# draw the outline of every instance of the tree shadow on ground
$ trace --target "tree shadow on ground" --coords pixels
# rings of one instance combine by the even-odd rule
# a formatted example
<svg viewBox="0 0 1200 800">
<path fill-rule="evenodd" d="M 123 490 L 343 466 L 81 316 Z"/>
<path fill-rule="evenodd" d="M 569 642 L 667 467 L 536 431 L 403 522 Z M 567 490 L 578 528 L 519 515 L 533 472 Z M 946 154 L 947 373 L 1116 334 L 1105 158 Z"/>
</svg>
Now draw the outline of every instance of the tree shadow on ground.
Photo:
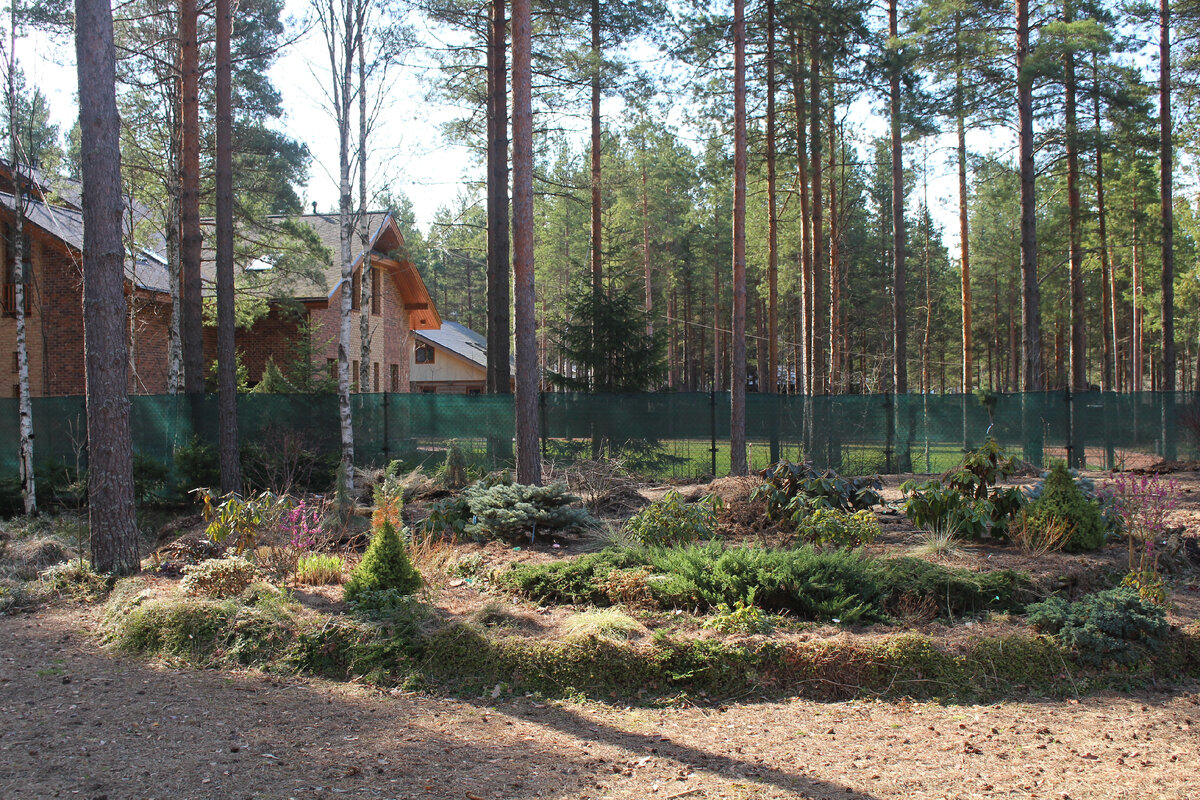
<svg viewBox="0 0 1200 800">
<path fill-rule="evenodd" d="M 79 618 L 66 609 L 0 620 L 7 651 L 0 663 L 0 715 L 6 720 L 0 774 L 0 796 L 163 797 L 181 798 L 236 797 L 301 798 L 341 793 L 376 798 L 556 798 L 651 797 L 656 783 L 663 798 L 696 789 L 685 796 L 802 797 L 873 800 L 872 796 L 754 761 L 669 742 L 656 734 L 630 731 L 593 721 L 570 709 L 520 700 L 494 710 L 458 700 L 406 693 L 386 694 L 357 685 L 274 678 L 264 674 L 175 669 L 160 663 L 111 655 L 78 630 Z"/>
</svg>

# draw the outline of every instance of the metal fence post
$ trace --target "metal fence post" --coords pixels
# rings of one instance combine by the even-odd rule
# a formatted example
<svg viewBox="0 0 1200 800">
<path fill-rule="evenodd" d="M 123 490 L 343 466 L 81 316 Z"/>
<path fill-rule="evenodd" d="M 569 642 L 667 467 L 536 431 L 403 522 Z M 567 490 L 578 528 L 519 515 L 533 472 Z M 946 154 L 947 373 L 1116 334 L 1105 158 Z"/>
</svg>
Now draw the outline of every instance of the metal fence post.
<svg viewBox="0 0 1200 800">
<path fill-rule="evenodd" d="M 382 451 L 385 462 L 390 463 L 390 417 L 389 413 L 390 403 L 390 392 L 385 391 L 383 394 L 383 440 Z"/>
<path fill-rule="evenodd" d="M 893 459 L 895 436 L 895 421 L 893 413 L 893 404 L 891 392 L 885 392 L 883 398 L 883 406 L 885 410 L 886 423 L 885 462 L 885 467 L 886 473 L 891 474 L 893 471 Z"/>
<path fill-rule="evenodd" d="M 1074 443 L 1075 425 L 1073 395 L 1069 387 L 1064 391 L 1064 401 L 1066 405 L 1067 415 L 1067 422 L 1065 434 L 1065 447 L 1067 463 L 1068 467 L 1073 468 L 1077 467 Z"/>
<path fill-rule="evenodd" d="M 547 423 L 546 419 L 547 411 L 546 395 L 545 391 L 539 391 L 539 403 L 541 456 L 543 460 L 547 458 Z"/>
<path fill-rule="evenodd" d="M 711 459 L 711 471 L 714 478 L 716 477 L 717 467 L 717 455 L 716 406 L 716 391 L 715 388 L 710 391 L 710 431 L 711 445 L 710 449 Z"/>
</svg>

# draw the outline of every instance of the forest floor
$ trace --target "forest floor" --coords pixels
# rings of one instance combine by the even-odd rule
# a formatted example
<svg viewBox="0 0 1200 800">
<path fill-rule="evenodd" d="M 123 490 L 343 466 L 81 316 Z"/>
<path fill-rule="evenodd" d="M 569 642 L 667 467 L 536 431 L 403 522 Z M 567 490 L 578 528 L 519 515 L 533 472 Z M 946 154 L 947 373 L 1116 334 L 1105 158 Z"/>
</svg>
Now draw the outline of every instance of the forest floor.
<svg viewBox="0 0 1200 800">
<path fill-rule="evenodd" d="M 296 676 L 282 678 L 250 670 L 199 670 L 168 662 L 115 655 L 98 642 L 100 606 L 60 605 L 0 619 L 0 798 L 318 798 L 322 797 L 502 799 L 705 798 L 1054 798 L 1200 798 L 1200 695 L 1193 686 L 1173 691 L 1103 694 L 1053 700 L 1021 696 L 993 705 L 865 699 L 842 702 L 764 699 L 748 694 L 719 705 L 681 701 L 663 708 L 522 696 L 455 698 Z M 1118 544 L 1090 556 L 1028 556 L 1009 546 L 975 543 L 946 558 L 946 564 L 977 569 L 1016 568 L 1069 594 L 1097 589 L 1106 573 L 1124 568 L 1125 549 Z M 489 602 L 505 602 L 533 637 L 554 637 L 572 609 L 544 608 L 493 595 L 483 585 L 444 574 L 424 599 L 447 614 L 464 617 Z M 778 544 L 779 531 L 763 528 L 745 503 L 746 482 L 728 479 L 679 490 L 688 496 L 717 491 L 727 500 L 723 525 L 730 539 Z M 605 542 L 571 539 L 518 548 L 494 543 L 445 554 L 446 558 L 478 557 L 484 569 L 515 561 L 550 560 L 597 548 Z M 982 635 L 1016 623 L 999 619 L 954 625 L 914 618 L 903 625 L 953 647 L 955 637 Z M 1182 502 L 1173 520 L 1194 544 L 1200 525 L 1200 474 L 1177 473 Z M 884 536 L 870 549 L 900 555 L 918 544 L 921 536 L 899 514 L 883 513 Z M 1174 582 L 1170 620 L 1177 625 L 1200 619 L 1200 593 L 1194 573 Z M 340 587 L 294 588 L 294 596 L 314 613 L 341 611 Z M 820 626 L 786 632 L 795 637 L 881 636 L 885 629 Z M 645 499 L 661 496 L 668 487 L 638 487 Z M 899 479 L 889 478 L 884 497 L 897 499 Z M 160 576 L 153 583 L 170 592 L 176 581 Z M 670 621 L 639 616 L 650 627 Z"/>
<path fill-rule="evenodd" d="M 598 703 L 458 700 L 301 678 L 283 681 L 254 672 L 200 671 L 110 655 L 89 632 L 99 616 L 95 609 L 59 608 L 0 619 L 4 652 L 0 659 L 0 798 L 316 798 L 336 796 L 415 799 L 622 798 L 857 798 L 1121 798 L 1194 800 L 1200 763 L 1200 696 L 1194 693 L 1099 696 L 1059 701 L 1024 700 L 985 706 L 866 701 L 827 703 L 799 700 L 661 709 L 615 707 Z"/>
</svg>

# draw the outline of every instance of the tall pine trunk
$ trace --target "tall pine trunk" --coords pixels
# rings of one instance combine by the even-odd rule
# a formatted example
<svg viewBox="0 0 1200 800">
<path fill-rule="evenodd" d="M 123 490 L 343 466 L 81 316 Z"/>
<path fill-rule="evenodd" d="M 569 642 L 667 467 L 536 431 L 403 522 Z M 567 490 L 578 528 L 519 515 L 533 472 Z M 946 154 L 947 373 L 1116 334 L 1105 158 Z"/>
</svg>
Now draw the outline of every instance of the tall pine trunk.
<svg viewBox="0 0 1200 800">
<path fill-rule="evenodd" d="M 1094 155 L 1097 219 L 1101 268 L 1102 298 L 1102 358 L 1101 391 L 1119 390 L 1119 385 L 1114 382 L 1114 360 L 1117 353 L 1117 346 L 1111 277 L 1112 267 L 1107 230 L 1107 212 L 1105 199 L 1102 132 L 1098 67 L 1097 56 L 1093 52 L 1092 61 L 1093 83 L 1095 87 L 1093 112 L 1096 142 Z"/>
<path fill-rule="evenodd" d="M 1162 375 L 1161 386 L 1162 391 L 1174 392 L 1176 385 L 1176 361 L 1174 327 L 1174 253 L 1173 242 L 1174 230 L 1173 207 L 1173 144 L 1171 91 L 1170 0 L 1160 0 L 1159 12 L 1160 22 L 1160 64 L 1159 81 L 1160 103 L 1160 184 L 1161 206 L 1161 322 Z"/>
<path fill-rule="evenodd" d="M 232 121 L 231 45 L 232 19 L 231 0 L 216 0 L 216 156 L 215 163 L 217 311 L 218 315 L 218 359 L 219 455 L 222 492 L 227 493 L 241 491 L 241 482 L 238 440 L 235 333 L 233 246 Z"/>
<path fill-rule="evenodd" d="M 889 101 L 892 179 L 892 239 L 893 289 L 893 385 L 895 393 L 902 394 L 908 392 L 907 375 L 907 315 L 906 292 L 906 238 L 904 212 L 904 180 L 902 156 L 903 152 L 901 124 L 900 74 L 899 53 L 892 52 L 889 81 Z M 889 22 L 889 36 L 894 46 L 898 40 L 898 0 L 889 0 L 888 12 Z"/>
<path fill-rule="evenodd" d="M 510 358 L 510 286 L 509 202 L 507 66 L 506 49 L 507 35 L 506 0 L 492 0 L 488 44 L 488 91 L 487 206 L 488 221 L 487 240 L 487 392 L 506 394 L 511 391 Z"/>
<path fill-rule="evenodd" d="M 1036 206 L 1034 191 L 1036 170 L 1034 158 L 1032 92 L 1032 73 L 1025 67 L 1029 54 L 1029 0 L 1016 0 L 1016 59 L 1019 129 L 1021 204 L 1020 244 L 1022 285 L 1022 315 L 1023 391 L 1041 391 L 1044 385 L 1040 333 L 1040 294 L 1037 273 Z"/>
<path fill-rule="evenodd" d="M 778 359 L 778 229 L 776 187 L 775 35 L 776 24 L 774 0 L 767 0 L 768 27 L 767 31 L 766 78 L 767 103 L 766 110 L 766 139 L 768 222 L 768 291 L 766 380 L 762 384 L 762 391 L 773 393 L 777 391 Z"/>
<path fill-rule="evenodd" d="M 825 394 L 825 348 L 818 335 L 824 314 L 824 283 L 822 275 L 822 263 L 825 257 L 823 222 L 823 195 L 820 76 L 819 41 L 817 34 L 813 32 L 810 37 L 809 103 L 808 116 L 810 125 L 809 142 L 811 153 L 811 168 L 809 176 L 811 184 L 812 255 L 811 291 L 812 315 L 809 328 L 810 376 L 813 394 Z"/>
<path fill-rule="evenodd" d="M 955 88 L 956 148 L 958 179 L 960 257 L 961 279 L 961 331 L 962 365 L 961 390 L 964 394 L 972 392 L 974 388 L 972 328 L 972 303 L 969 236 L 967 166 L 966 152 L 964 84 L 961 43 L 959 39 L 961 28 L 961 16 L 956 14 L 955 21 L 956 44 L 955 49 Z"/>
<path fill-rule="evenodd" d="M 121 224 L 123 213 L 120 166 L 119 123 L 115 93 L 115 54 L 111 6 L 103 0 L 76 0 L 76 49 L 79 90 L 84 237 L 83 260 L 83 298 L 89 481 L 88 485 L 90 545 L 93 568 L 101 573 L 132 574 L 140 570 L 132 469 L 132 441 L 129 420 L 130 404 L 127 393 L 128 353 L 126 344 L 123 246 Z"/>
<path fill-rule="evenodd" d="M 747 475 L 745 428 L 746 346 L 746 279 L 745 230 L 747 154 L 746 149 L 745 36 L 744 0 L 734 0 L 734 155 L 732 335 L 730 461 L 730 474 L 735 475 Z"/>
<path fill-rule="evenodd" d="M 180 101 L 181 97 L 180 63 L 178 43 L 176 41 L 174 67 L 169 94 L 171 127 L 167 163 L 166 189 L 167 197 L 166 222 L 164 234 L 168 274 L 168 284 L 171 301 L 171 314 L 168 329 L 167 362 L 167 392 L 174 396 L 183 388 L 182 313 L 181 249 L 180 232 L 181 196 L 182 181 L 181 164 L 182 137 Z"/>
<path fill-rule="evenodd" d="M 829 202 L 829 283 L 830 287 L 829 326 L 829 392 L 834 393 L 841 391 L 841 379 L 840 368 L 842 355 L 840 344 L 840 238 L 841 234 L 838 201 L 838 174 L 836 154 L 837 147 L 835 117 L 835 106 L 836 90 L 834 77 L 831 69 L 830 80 L 828 118 L 829 151 L 828 160 Z"/>
<path fill-rule="evenodd" d="M 591 162 L 591 266 L 592 286 L 594 297 L 598 298 L 601 291 L 603 273 L 602 262 L 601 121 L 600 115 L 601 93 L 601 0 L 591 0 L 590 24 L 591 42 L 590 108 Z"/>
<path fill-rule="evenodd" d="M 1076 99 L 1077 92 L 1074 53 L 1069 51 L 1064 58 L 1065 121 L 1065 144 L 1067 169 L 1070 307 L 1071 316 L 1070 329 L 1070 388 L 1081 392 L 1087 388 L 1086 371 L 1086 341 L 1082 262 L 1081 225 Z M 1064 5 L 1064 21 L 1069 24 L 1073 21 L 1071 2 L 1067 1 Z"/>
<path fill-rule="evenodd" d="M 181 335 L 185 391 L 192 395 L 203 394 L 205 381 L 204 371 L 201 268 L 202 252 L 202 237 L 200 225 L 200 180 L 199 57 L 197 0 L 180 0 L 181 106 L 180 112 L 182 145 L 181 230 L 181 292 L 182 296 Z"/>
<path fill-rule="evenodd" d="M 541 462 L 538 450 L 538 393 L 539 389 L 534 312 L 535 293 L 534 274 L 533 140 L 531 92 L 532 88 L 531 58 L 532 42 L 532 25 L 530 0 L 512 0 L 513 46 L 513 152 L 514 278 L 516 337 L 516 381 L 515 414 L 517 478 L 520 483 L 541 485 Z"/>
</svg>

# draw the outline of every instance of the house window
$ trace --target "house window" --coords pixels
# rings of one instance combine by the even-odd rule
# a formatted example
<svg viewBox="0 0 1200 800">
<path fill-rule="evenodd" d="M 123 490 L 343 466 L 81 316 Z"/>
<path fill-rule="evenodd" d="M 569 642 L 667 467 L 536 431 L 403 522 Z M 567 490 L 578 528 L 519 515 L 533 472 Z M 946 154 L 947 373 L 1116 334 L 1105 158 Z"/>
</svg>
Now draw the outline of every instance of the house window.
<svg viewBox="0 0 1200 800">
<path fill-rule="evenodd" d="M 377 316 L 381 314 L 381 286 L 380 271 L 378 267 L 374 267 L 371 271 L 371 313 Z"/>
<path fill-rule="evenodd" d="M 361 271 L 353 273 L 351 285 L 351 310 L 359 310 L 361 307 Z"/>
<path fill-rule="evenodd" d="M 380 392 L 380 364 L 376 361 L 373 365 L 373 391 L 377 393 Z"/>
<path fill-rule="evenodd" d="M 327 364 L 328 374 L 330 379 L 336 381 L 338 377 L 337 360 L 333 358 L 327 358 Z"/>
<path fill-rule="evenodd" d="M 415 362 L 418 364 L 433 364 L 435 361 L 435 352 L 433 346 L 427 343 L 420 342 L 416 344 L 415 353 Z"/>
<path fill-rule="evenodd" d="M 15 267 L 14 228 L 4 223 L 3 231 L 5 250 L 5 268 L 2 304 L 3 314 L 16 314 L 16 289 L 15 285 L 18 276 Z M 22 261 L 24 266 L 22 277 L 24 283 L 28 285 L 29 277 L 32 272 L 32 246 L 29 236 L 25 233 L 23 240 Z M 31 293 L 27 289 L 24 299 L 25 312 L 30 314 L 31 304 Z"/>
<path fill-rule="evenodd" d="M 352 362 L 351 377 L 350 375 L 351 392 L 359 392 L 359 361 L 355 360 Z"/>
<path fill-rule="evenodd" d="M 12 366 L 12 370 L 14 373 L 19 372 L 19 353 L 16 351 L 13 352 Z"/>
<path fill-rule="evenodd" d="M 390 383 L 392 392 L 400 392 L 400 385 L 399 364 L 392 364 L 390 367 Z"/>
<path fill-rule="evenodd" d="M 436 387 L 422 387 L 422 394 L 436 394 Z"/>
</svg>

